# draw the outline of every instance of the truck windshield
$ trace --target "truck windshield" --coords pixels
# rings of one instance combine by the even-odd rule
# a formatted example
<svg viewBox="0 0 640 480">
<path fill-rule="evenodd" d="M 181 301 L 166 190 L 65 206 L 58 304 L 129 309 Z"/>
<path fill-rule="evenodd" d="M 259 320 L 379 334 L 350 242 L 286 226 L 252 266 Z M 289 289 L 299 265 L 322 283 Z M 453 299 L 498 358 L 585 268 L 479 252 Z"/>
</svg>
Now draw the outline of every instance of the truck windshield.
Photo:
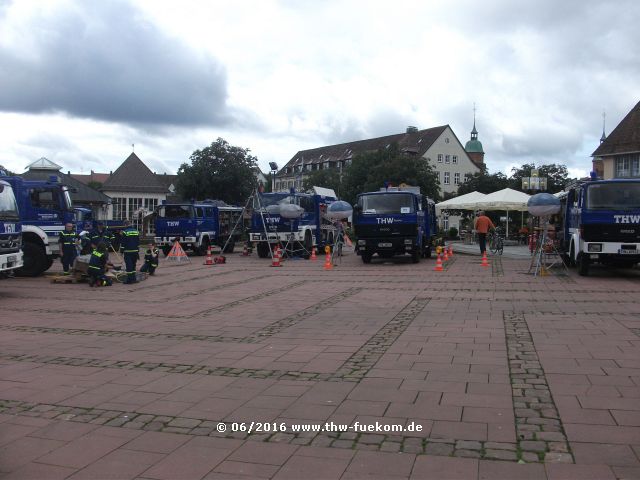
<svg viewBox="0 0 640 480">
<path fill-rule="evenodd" d="M 585 208 L 589 209 L 600 210 L 636 210 L 640 209 L 640 182 L 636 183 L 624 183 L 610 183 L 594 184 L 587 187 Z"/>
<path fill-rule="evenodd" d="M 158 208 L 158 217 L 168 219 L 186 219 L 194 217 L 193 208 L 191 205 L 163 205 Z"/>
<path fill-rule="evenodd" d="M 276 205 L 295 203 L 295 197 L 287 193 L 273 193 L 271 194 L 261 194 L 258 199 L 254 197 L 254 209 L 258 209 L 260 207 L 265 208 L 269 206 Z"/>
<path fill-rule="evenodd" d="M 17 205 L 15 197 L 12 188 L 8 185 L 4 184 L 0 184 L 0 219 L 15 220 L 19 218 Z"/>
<path fill-rule="evenodd" d="M 392 193 L 387 194 L 378 194 L 364 195 L 360 196 L 358 202 L 361 207 L 364 214 L 390 214 L 415 213 L 414 202 L 414 196 L 410 194 Z"/>
</svg>

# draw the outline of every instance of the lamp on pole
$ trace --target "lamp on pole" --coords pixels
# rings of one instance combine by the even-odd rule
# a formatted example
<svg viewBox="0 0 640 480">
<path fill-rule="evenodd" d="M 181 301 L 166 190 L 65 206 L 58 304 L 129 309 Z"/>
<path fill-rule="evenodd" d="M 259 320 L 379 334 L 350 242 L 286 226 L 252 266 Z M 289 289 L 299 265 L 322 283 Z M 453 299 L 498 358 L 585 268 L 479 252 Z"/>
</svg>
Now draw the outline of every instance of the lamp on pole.
<svg viewBox="0 0 640 480">
<path fill-rule="evenodd" d="M 278 171 L 278 167 L 276 162 L 269 162 L 271 176 L 272 178 L 272 187 L 271 191 L 274 192 L 275 190 L 275 175 Z"/>
</svg>

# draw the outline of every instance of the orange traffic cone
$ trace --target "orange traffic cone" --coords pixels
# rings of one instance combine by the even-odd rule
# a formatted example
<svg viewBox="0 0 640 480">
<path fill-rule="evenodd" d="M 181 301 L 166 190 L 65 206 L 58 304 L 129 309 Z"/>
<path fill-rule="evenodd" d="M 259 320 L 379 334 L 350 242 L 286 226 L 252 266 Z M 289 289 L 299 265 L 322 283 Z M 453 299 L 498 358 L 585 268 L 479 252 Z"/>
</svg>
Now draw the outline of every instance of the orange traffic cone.
<svg viewBox="0 0 640 480">
<path fill-rule="evenodd" d="M 211 246 L 209 245 L 207 249 L 206 259 L 205 260 L 204 265 L 214 265 L 214 262 L 212 256 Z"/>
<path fill-rule="evenodd" d="M 282 266 L 280 262 L 281 259 L 280 254 L 280 249 L 279 247 L 275 247 L 275 249 L 273 253 L 273 257 L 271 267 L 280 267 Z"/>
<path fill-rule="evenodd" d="M 332 270 L 333 268 L 333 266 L 331 258 L 331 254 L 327 251 L 325 258 L 324 269 L 325 270 Z"/>
<path fill-rule="evenodd" d="M 487 254 L 486 253 L 486 249 L 483 253 L 482 261 L 481 266 L 484 267 L 489 267 L 490 265 L 488 262 Z"/>
<path fill-rule="evenodd" d="M 449 257 L 453 257 L 454 254 L 453 253 L 452 244 L 450 244 L 449 247 L 449 253 L 448 251 Z"/>
<path fill-rule="evenodd" d="M 316 247 L 312 247 L 312 250 L 310 259 L 311 261 L 315 261 L 317 260 L 316 251 Z"/>
<path fill-rule="evenodd" d="M 435 271 L 442 272 L 443 270 L 443 266 L 440 253 L 438 253 L 436 262 Z"/>
<path fill-rule="evenodd" d="M 449 260 L 448 251 L 447 247 L 445 246 L 443 249 L 443 261 L 445 261 L 445 262 Z"/>
</svg>

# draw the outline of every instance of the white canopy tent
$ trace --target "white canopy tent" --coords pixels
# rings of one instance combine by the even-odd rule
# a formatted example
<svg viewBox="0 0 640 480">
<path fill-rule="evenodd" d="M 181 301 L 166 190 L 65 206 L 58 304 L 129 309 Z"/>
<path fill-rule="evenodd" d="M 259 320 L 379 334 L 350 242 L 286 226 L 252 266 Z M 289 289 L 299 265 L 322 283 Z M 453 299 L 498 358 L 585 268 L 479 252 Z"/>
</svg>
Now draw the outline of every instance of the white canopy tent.
<svg viewBox="0 0 640 480">
<path fill-rule="evenodd" d="M 528 194 L 508 188 L 487 195 L 476 204 L 476 208 L 483 210 L 505 210 L 507 214 L 507 225 L 506 234 L 508 239 L 508 232 L 509 210 L 522 211 L 527 211 L 527 203 L 530 197 Z"/>
<path fill-rule="evenodd" d="M 475 191 L 456 197 L 452 198 L 436 204 L 436 211 L 438 214 L 443 210 L 475 210 L 477 203 L 486 197 L 486 194 Z"/>
</svg>

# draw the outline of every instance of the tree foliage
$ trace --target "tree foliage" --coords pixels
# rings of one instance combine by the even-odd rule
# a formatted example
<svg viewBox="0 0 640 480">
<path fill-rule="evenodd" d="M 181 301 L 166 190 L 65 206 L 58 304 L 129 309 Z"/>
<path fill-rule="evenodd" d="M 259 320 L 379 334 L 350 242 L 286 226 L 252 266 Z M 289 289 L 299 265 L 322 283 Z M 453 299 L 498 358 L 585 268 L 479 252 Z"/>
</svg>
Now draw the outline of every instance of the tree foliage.
<svg viewBox="0 0 640 480">
<path fill-rule="evenodd" d="M 439 186 L 435 172 L 424 158 L 407 155 L 400 152 L 397 144 L 392 144 L 388 148 L 359 155 L 354 158 L 352 164 L 344 173 L 342 184 L 342 194 L 346 201 L 354 204 L 358 193 L 379 190 L 386 182 L 396 186 L 402 183 L 414 186 L 419 186 L 423 194 L 437 200 L 439 196 Z"/>
<path fill-rule="evenodd" d="M 476 191 L 487 194 L 507 188 L 509 185 L 509 181 L 505 175 L 501 173 L 490 174 L 484 173 L 475 173 L 471 178 L 458 187 L 458 196 Z"/>
<path fill-rule="evenodd" d="M 538 166 L 539 177 L 547 177 L 547 192 L 552 193 L 556 193 L 563 190 L 569 179 L 567 167 L 565 165 L 551 164 Z M 525 164 L 518 168 L 512 168 L 512 174 L 510 178 L 510 188 L 517 190 L 522 190 L 522 178 L 531 176 L 531 170 L 536 168 L 535 164 Z"/>
<path fill-rule="evenodd" d="M 310 191 L 315 186 L 333 189 L 340 198 L 341 194 L 341 181 L 340 172 L 335 168 L 333 169 L 327 169 L 312 171 L 304 181 L 303 186 L 303 191 Z"/>
<path fill-rule="evenodd" d="M 249 154 L 251 150 L 231 145 L 222 138 L 218 138 L 215 142 L 201 150 L 194 151 L 190 157 L 191 164 L 183 163 L 178 170 L 177 187 L 178 192 L 185 198 L 192 198 L 200 200 L 209 198 L 214 199 L 219 199 L 231 204 L 243 204 L 256 188 L 257 182 L 254 171 L 257 159 Z"/>
</svg>

